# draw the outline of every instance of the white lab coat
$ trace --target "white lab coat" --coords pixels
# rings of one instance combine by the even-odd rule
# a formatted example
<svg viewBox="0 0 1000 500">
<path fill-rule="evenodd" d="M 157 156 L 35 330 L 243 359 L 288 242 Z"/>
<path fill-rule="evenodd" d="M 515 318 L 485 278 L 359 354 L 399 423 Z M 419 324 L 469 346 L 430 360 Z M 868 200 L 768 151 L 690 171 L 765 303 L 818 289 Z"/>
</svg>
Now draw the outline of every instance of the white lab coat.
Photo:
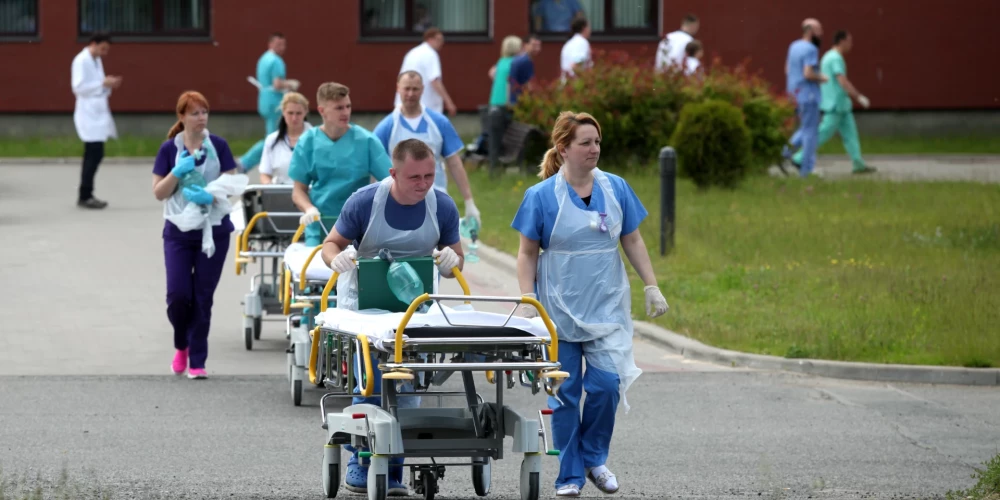
<svg viewBox="0 0 1000 500">
<path fill-rule="evenodd" d="M 74 114 L 74 124 L 79 138 L 84 142 L 104 142 L 109 138 L 117 138 L 117 132 L 110 110 L 108 100 L 112 90 L 103 86 L 105 75 L 101 59 L 93 57 L 88 48 L 84 48 L 73 60 L 71 67 L 71 86 L 76 99 Z"/>
</svg>

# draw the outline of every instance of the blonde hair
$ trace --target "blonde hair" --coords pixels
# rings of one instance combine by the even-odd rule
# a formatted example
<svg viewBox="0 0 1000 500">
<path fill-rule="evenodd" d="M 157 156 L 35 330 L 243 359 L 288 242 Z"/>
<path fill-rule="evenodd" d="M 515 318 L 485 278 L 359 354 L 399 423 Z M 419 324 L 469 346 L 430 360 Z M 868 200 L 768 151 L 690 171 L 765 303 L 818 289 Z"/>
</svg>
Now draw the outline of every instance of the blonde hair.
<svg viewBox="0 0 1000 500">
<path fill-rule="evenodd" d="M 200 93 L 196 91 L 188 91 L 181 94 L 177 102 L 175 110 L 178 119 L 168 132 L 167 139 L 173 139 L 176 135 L 184 130 L 184 125 L 182 119 L 189 107 L 195 105 L 203 107 L 208 111 L 209 107 L 207 99 Z"/>
<path fill-rule="evenodd" d="M 334 82 L 328 82 L 321 84 L 317 91 L 317 105 L 327 101 L 335 101 L 349 96 L 350 91 L 348 87 L 342 84 Z"/>
<path fill-rule="evenodd" d="M 307 114 L 309 110 L 309 102 L 307 98 L 302 94 L 297 92 L 287 92 L 283 97 L 280 104 L 280 108 L 283 112 L 288 104 L 298 104 L 304 107 Z"/>
<path fill-rule="evenodd" d="M 563 159 L 558 150 L 559 147 L 568 148 L 576 136 L 576 131 L 580 125 L 592 125 L 596 128 L 599 139 L 603 136 L 599 122 L 591 115 L 583 112 L 564 111 L 559 114 L 551 134 L 552 147 L 546 152 L 540 166 L 539 177 L 544 180 L 558 173 L 563 163 Z"/>
<path fill-rule="evenodd" d="M 519 53 L 522 48 L 522 41 L 520 37 L 511 35 L 503 39 L 501 47 L 501 57 L 511 57 Z"/>
</svg>

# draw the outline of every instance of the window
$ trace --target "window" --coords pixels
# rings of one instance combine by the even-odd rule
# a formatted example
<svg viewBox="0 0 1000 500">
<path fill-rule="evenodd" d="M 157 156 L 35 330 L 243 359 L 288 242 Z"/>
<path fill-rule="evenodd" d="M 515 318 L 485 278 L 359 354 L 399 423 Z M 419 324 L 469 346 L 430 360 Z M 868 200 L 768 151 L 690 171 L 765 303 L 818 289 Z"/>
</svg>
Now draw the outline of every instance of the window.
<svg viewBox="0 0 1000 500">
<path fill-rule="evenodd" d="M 209 37 L 209 0 L 79 0 L 79 31 L 81 36 L 87 36 L 96 32 L 106 32 L 113 36 L 158 37 L 166 36 L 175 37 Z"/>
<path fill-rule="evenodd" d="M 593 35 L 647 35 L 658 36 L 658 17 L 657 0 L 531 0 L 530 17 L 531 28 L 534 33 L 569 34 L 572 21 L 578 17 L 586 18 L 590 24 Z"/>
<path fill-rule="evenodd" d="M 447 35 L 472 36 L 486 36 L 489 32 L 490 0 L 363 0 L 361 12 L 361 36 L 414 37 L 419 37 L 427 28 L 436 27 Z"/>
<path fill-rule="evenodd" d="M 0 37 L 35 37 L 38 33 L 38 0 L 0 0 Z"/>
</svg>

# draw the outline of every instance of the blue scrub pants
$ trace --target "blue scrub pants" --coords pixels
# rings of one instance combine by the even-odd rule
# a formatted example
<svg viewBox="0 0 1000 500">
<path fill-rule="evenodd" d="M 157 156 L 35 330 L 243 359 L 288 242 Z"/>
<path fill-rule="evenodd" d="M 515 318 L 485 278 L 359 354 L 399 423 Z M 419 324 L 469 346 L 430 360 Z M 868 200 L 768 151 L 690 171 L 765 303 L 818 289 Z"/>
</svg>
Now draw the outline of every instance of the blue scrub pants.
<svg viewBox="0 0 1000 500">
<path fill-rule="evenodd" d="M 260 164 L 265 144 L 265 140 L 261 139 L 247 152 L 241 156 L 239 160 L 245 171 L 249 171 L 256 167 Z M 278 125 L 281 115 L 281 111 L 273 111 L 269 113 L 265 113 L 263 109 L 259 109 L 258 113 L 265 121 L 266 132 L 265 137 L 270 134 L 278 130 Z"/>
<path fill-rule="evenodd" d="M 571 483 L 582 489 L 586 483 L 586 469 L 604 465 L 608 457 L 618 403 L 620 399 L 618 374 L 594 368 L 590 357 L 596 354 L 592 352 L 585 353 L 588 343 L 559 341 L 559 359 L 563 370 L 571 374 L 556 392 L 564 405 L 551 396 L 548 400 L 549 408 L 553 409 L 552 426 L 553 445 L 560 451 L 559 459 L 560 463 L 559 473 L 555 483 L 556 489 Z M 581 398 L 584 390 L 587 394 L 581 417 Z M 584 358 L 588 358 L 586 372 L 582 371 Z"/>
<path fill-rule="evenodd" d="M 813 171 L 816 158 L 816 152 L 819 146 L 819 132 L 820 116 L 819 103 L 815 101 L 807 101 L 798 103 L 797 110 L 800 124 L 799 129 L 795 132 L 790 141 L 791 146 L 795 149 L 801 148 L 795 158 L 802 158 L 799 164 L 800 176 L 807 177 Z"/>
</svg>

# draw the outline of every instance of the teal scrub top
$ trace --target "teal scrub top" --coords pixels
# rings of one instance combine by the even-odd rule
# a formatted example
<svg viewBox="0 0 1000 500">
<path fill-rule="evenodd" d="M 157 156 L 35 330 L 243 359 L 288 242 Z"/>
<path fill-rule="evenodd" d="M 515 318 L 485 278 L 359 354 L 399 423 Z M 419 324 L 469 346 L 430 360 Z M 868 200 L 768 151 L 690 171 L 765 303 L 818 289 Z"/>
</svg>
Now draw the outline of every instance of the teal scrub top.
<svg viewBox="0 0 1000 500">
<path fill-rule="evenodd" d="M 260 111 L 278 113 L 277 109 L 280 105 L 283 94 L 281 91 L 273 89 L 272 85 L 275 78 L 286 79 L 286 67 L 282 58 L 271 50 L 267 50 L 258 61 L 256 71 L 256 78 L 262 86 L 259 92 L 258 105 Z"/>
<path fill-rule="evenodd" d="M 846 75 L 846 63 L 839 51 L 832 49 L 825 53 L 821 60 L 820 72 L 828 77 L 828 81 L 821 85 L 821 97 L 820 110 L 827 112 L 845 113 L 852 110 L 851 98 L 836 77 L 842 74 Z"/>
<path fill-rule="evenodd" d="M 503 57 L 496 63 L 496 70 L 490 95 L 489 104 L 493 106 L 504 106 L 508 104 L 509 100 L 509 76 L 513 57 Z"/>
<path fill-rule="evenodd" d="M 319 127 L 314 127 L 303 133 L 294 149 L 288 172 L 290 179 L 308 185 L 310 199 L 320 212 L 323 224 L 327 230 L 331 229 L 349 196 L 360 188 L 370 184 L 370 176 L 379 181 L 389 176 L 389 170 L 392 166 L 390 157 L 377 137 L 367 130 L 355 124 L 351 124 L 347 132 L 337 140 L 333 140 Z M 306 228 L 306 242 L 321 240 L 326 236 L 319 224 L 315 223 Z"/>
</svg>

